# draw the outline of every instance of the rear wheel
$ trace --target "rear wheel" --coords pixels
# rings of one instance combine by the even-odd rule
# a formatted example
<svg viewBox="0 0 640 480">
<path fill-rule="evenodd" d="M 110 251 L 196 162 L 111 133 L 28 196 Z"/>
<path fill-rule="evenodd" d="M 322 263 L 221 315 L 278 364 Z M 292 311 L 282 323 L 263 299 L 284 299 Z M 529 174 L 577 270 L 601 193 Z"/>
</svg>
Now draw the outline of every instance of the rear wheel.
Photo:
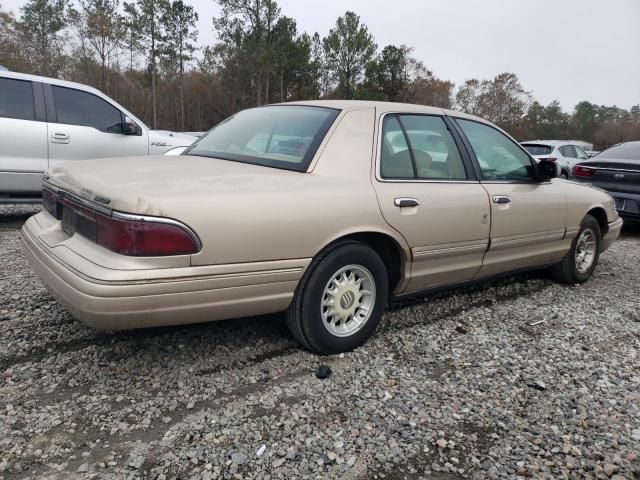
<svg viewBox="0 0 640 480">
<path fill-rule="evenodd" d="M 564 179 L 568 179 L 568 172 L 566 170 L 562 170 L 560 174 L 560 177 Z"/>
<path fill-rule="evenodd" d="M 571 248 L 559 264 L 552 267 L 551 272 L 554 278 L 559 282 L 573 284 L 585 282 L 591 277 L 596 267 L 599 257 L 601 238 L 601 233 L 599 225 L 595 218 L 590 215 L 586 215 L 582 221 L 580 230 L 571 244 Z"/>
<path fill-rule="evenodd" d="M 329 354 L 349 351 L 363 344 L 374 332 L 381 318 L 387 303 L 388 291 L 387 271 L 383 262 L 374 250 L 362 243 L 349 241 L 337 245 L 315 258 L 297 288 L 292 302 L 286 313 L 287 325 L 294 336 L 304 347 L 321 354 Z"/>
</svg>

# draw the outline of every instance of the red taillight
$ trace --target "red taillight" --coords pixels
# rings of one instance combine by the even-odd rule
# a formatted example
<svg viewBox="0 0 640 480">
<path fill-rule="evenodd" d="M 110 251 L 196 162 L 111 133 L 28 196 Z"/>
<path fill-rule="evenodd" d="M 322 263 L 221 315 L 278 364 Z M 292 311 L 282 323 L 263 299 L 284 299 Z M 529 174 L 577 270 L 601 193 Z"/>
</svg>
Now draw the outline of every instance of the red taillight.
<svg viewBox="0 0 640 480">
<path fill-rule="evenodd" d="M 43 205 L 43 209 L 49 213 L 49 214 L 58 219 L 60 218 L 60 215 L 58 209 L 57 197 L 56 194 L 46 189 L 43 189 L 42 196 Z"/>
<path fill-rule="evenodd" d="M 572 169 L 572 175 L 579 177 L 590 177 L 595 174 L 596 169 L 591 167 L 587 167 L 579 165 L 575 165 Z"/>
<path fill-rule="evenodd" d="M 200 244 L 195 234 L 182 224 L 174 220 L 160 217 L 141 216 L 115 212 L 111 212 L 111 216 L 81 205 L 66 195 L 62 196 L 56 194 L 45 189 L 43 193 L 43 204 L 45 209 L 57 218 L 62 221 L 64 230 L 67 215 L 73 215 L 73 231 L 111 251 L 124 255 L 133 256 L 161 256 L 195 254 L 200 250 Z M 62 206 L 66 207 L 63 214 Z"/>
<path fill-rule="evenodd" d="M 157 256 L 180 255 L 197 253 L 199 249 L 196 239 L 182 227 L 164 219 L 144 220 L 135 218 L 131 218 L 127 215 L 120 214 L 110 217 L 100 214 L 96 214 L 96 243 L 110 250 L 123 255 L 136 256 Z"/>
</svg>

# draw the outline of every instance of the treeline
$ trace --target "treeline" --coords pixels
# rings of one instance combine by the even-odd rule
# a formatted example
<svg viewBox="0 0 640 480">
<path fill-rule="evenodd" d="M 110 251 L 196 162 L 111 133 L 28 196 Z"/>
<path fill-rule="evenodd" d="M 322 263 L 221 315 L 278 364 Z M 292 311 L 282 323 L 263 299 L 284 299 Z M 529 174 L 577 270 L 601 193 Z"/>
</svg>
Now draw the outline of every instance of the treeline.
<svg viewBox="0 0 640 480">
<path fill-rule="evenodd" d="M 0 8 L 0 63 L 11 70 L 62 78 L 95 86 L 125 106 L 153 127 L 180 130 L 206 130 L 234 112 L 252 106 L 291 100 L 327 98 L 368 99 L 415 103 L 463 110 L 489 119 L 521 139 L 544 138 L 571 138 L 589 141 L 601 148 L 621 141 L 640 139 L 640 104 L 626 110 L 613 106 L 599 106 L 586 101 L 580 102 L 571 113 L 563 112 L 557 100 L 546 106 L 540 104 L 524 88 L 515 74 L 504 73 L 487 80 L 470 79 L 457 87 L 451 82 L 439 78 L 412 55 L 412 49 L 403 45 L 378 46 L 373 35 L 354 12 L 346 12 L 324 36 L 299 31 L 295 19 L 285 16 L 274 0 L 216 0 L 222 10 L 212 23 L 219 39 L 217 44 L 205 46 L 198 45 L 197 11 L 182 0 L 136 0 L 130 3 L 113 0 L 79 0 L 73 5 L 67 0 L 28 0 L 17 16 Z"/>
</svg>

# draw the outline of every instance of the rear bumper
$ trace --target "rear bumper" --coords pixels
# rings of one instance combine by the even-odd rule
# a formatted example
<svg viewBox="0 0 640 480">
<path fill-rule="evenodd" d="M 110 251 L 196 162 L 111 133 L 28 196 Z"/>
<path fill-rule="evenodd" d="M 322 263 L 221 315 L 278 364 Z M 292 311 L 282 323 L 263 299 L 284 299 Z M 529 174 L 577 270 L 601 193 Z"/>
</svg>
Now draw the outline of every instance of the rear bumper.
<svg viewBox="0 0 640 480">
<path fill-rule="evenodd" d="M 624 218 L 636 220 L 640 220 L 640 194 L 625 193 L 609 191 L 610 195 L 616 199 L 624 201 L 624 209 L 617 211 L 619 215 Z"/>
<path fill-rule="evenodd" d="M 23 248 L 30 265 L 49 291 L 74 317 L 95 328 L 108 330 L 127 329 L 194 323 L 272 313 L 285 310 L 291 301 L 296 286 L 308 263 L 306 259 L 255 264 L 223 266 L 224 273 L 210 273 L 211 267 L 193 267 L 175 269 L 176 276 L 142 279 L 140 275 L 150 275 L 151 270 L 128 272 L 120 279 L 114 278 L 112 269 L 108 280 L 91 278 L 75 268 L 87 260 L 78 258 L 78 264 L 73 266 L 58 258 L 53 250 L 38 238 L 39 223 L 32 217 L 24 225 L 21 233 Z M 133 272 L 135 279 L 130 281 Z M 203 269 L 209 269 L 207 275 Z"/>
<path fill-rule="evenodd" d="M 571 179 L 577 182 L 588 184 L 606 191 L 615 199 L 624 201 L 624 209 L 618 211 L 618 214 L 625 219 L 640 220 L 640 194 L 635 193 L 623 192 L 608 189 L 606 184 L 595 182 L 591 182 L 587 179 L 584 179 L 580 177 L 572 177 Z"/>
<path fill-rule="evenodd" d="M 601 252 L 607 250 L 611 245 L 620 235 L 622 227 L 624 222 L 622 218 L 618 218 L 618 219 L 608 224 L 608 229 L 607 233 L 603 237 L 601 243 Z"/>
</svg>

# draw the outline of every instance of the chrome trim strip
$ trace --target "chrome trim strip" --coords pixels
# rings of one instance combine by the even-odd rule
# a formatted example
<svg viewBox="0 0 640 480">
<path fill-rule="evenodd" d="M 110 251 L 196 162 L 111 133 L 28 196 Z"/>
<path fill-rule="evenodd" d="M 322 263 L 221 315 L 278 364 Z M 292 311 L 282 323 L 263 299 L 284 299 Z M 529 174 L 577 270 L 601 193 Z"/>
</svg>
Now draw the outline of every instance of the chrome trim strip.
<svg viewBox="0 0 640 480">
<path fill-rule="evenodd" d="M 62 198 L 67 199 L 79 204 L 84 207 L 96 211 L 105 215 L 110 216 L 111 214 L 111 210 L 105 207 L 98 204 L 92 202 L 79 196 L 68 192 L 58 188 L 58 195 Z"/>
<path fill-rule="evenodd" d="M 202 248 L 202 242 L 194 231 L 189 227 L 183 223 L 173 219 L 164 217 L 159 217 L 144 215 L 132 214 L 114 210 L 111 213 L 112 218 L 131 221 L 132 221 L 167 224 L 180 228 L 192 237 L 197 247 L 198 253 Z"/>
<path fill-rule="evenodd" d="M 599 171 L 599 170 L 608 171 L 624 172 L 633 173 L 640 173 L 640 170 L 621 169 L 613 168 L 602 167 L 585 165 L 581 165 L 581 167 L 586 168 L 587 168 Z"/>
<path fill-rule="evenodd" d="M 414 257 L 416 258 L 440 256 L 445 256 L 486 251 L 488 244 L 488 240 L 481 244 L 461 246 L 441 248 L 429 250 L 416 250 L 412 251 Z"/>
<path fill-rule="evenodd" d="M 46 189 L 51 191 L 52 192 L 57 194 L 60 190 L 60 189 L 52 184 L 49 183 L 45 180 L 43 180 L 43 189 Z"/>
</svg>

